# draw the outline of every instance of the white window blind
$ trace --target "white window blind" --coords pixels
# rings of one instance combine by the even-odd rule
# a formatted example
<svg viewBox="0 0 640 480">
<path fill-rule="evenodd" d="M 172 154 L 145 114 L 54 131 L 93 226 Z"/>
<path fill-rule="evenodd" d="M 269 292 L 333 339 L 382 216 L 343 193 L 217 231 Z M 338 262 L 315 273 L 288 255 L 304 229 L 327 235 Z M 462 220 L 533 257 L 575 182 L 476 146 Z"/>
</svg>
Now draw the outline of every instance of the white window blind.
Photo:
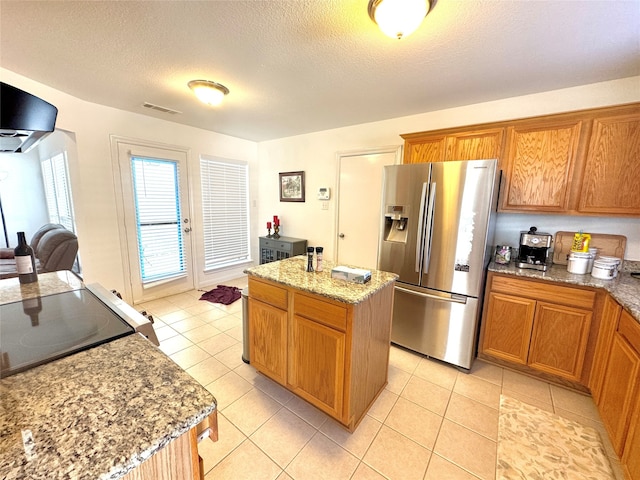
<svg viewBox="0 0 640 480">
<path fill-rule="evenodd" d="M 203 226 L 205 265 L 206 270 L 232 265 L 250 260 L 248 182 L 248 165 L 243 162 L 236 162 L 228 160 L 205 158 L 200 157 L 201 175 Z"/>
<path fill-rule="evenodd" d="M 132 169 L 140 268 L 142 282 L 147 283 L 176 277 L 184 274 L 186 270 L 184 254 L 179 195 L 178 166 L 176 162 L 168 160 L 132 157 L 131 163 Z"/>
<path fill-rule="evenodd" d="M 63 152 L 41 161 L 41 165 L 46 199 L 50 222 L 61 224 L 70 231 L 75 232 L 75 224 L 70 186 L 69 181 L 66 154 Z"/>
</svg>

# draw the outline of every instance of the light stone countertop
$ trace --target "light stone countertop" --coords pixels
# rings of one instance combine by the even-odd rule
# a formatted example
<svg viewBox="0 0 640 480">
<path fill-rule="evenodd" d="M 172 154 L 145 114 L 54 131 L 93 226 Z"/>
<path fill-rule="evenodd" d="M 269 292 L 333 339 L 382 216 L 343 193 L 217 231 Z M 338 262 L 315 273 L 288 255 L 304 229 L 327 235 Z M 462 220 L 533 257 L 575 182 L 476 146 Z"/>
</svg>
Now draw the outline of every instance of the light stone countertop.
<svg viewBox="0 0 640 480">
<path fill-rule="evenodd" d="M 27 284 L 20 284 L 18 277 L 0 280 L 0 305 L 32 298 L 81 289 L 83 285 L 82 281 L 71 271 L 58 271 L 38 274 L 38 281 Z"/>
<path fill-rule="evenodd" d="M 640 323 L 640 279 L 631 277 L 630 272 L 635 271 L 640 271 L 640 262 L 632 261 L 625 261 L 622 270 L 615 279 L 605 280 L 594 278 L 589 274 L 581 275 L 569 273 L 566 266 L 554 264 L 545 272 L 529 269 L 516 268 L 514 261 L 507 265 L 498 264 L 491 262 L 488 270 L 497 273 L 512 275 L 534 279 L 590 287 L 601 288 L 610 293 L 613 298 Z"/>
<path fill-rule="evenodd" d="M 331 269 L 338 265 L 329 261 L 323 261 L 323 272 L 306 272 L 307 256 L 303 255 L 260 265 L 246 269 L 244 273 L 299 289 L 314 294 L 322 296 L 345 303 L 358 304 L 370 296 L 398 278 L 396 274 L 373 269 L 365 269 L 371 271 L 371 280 L 365 284 L 360 284 L 343 280 L 331 278 Z M 363 268 L 349 265 L 343 265 L 354 268 Z"/>
<path fill-rule="evenodd" d="M 216 408 L 215 398 L 160 350 L 139 334 L 133 334 L 0 380 L 0 478 L 4 480 L 105 479 L 118 479 L 211 414 Z M 19 286 L 17 279 L 0 280 L 1 304 L 28 298 L 39 288 L 41 295 L 52 294 L 82 288 L 82 284 L 70 271 L 39 275 L 38 285 Z M 33 435 L 33 445 L 25 447 L 22 436 L 27 430 Z M 22 290 L 24 297 L 15 298 Z"/>
</svg>

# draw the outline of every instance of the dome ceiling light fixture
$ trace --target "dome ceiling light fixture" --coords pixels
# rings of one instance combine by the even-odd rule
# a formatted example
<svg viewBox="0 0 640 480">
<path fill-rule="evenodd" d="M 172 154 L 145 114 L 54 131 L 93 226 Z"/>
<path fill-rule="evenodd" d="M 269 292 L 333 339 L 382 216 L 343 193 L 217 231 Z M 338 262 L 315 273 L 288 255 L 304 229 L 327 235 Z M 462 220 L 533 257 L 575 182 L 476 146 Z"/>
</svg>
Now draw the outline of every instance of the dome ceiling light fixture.
<svg viewBox="0 0 640 480">
<path fill-rule="evenodd" d="M 378 26 L 385 35 L 399 40 L 408 36 L 418 28 L 428 13 L 430 8 L 430 0 L 370 0 L 368 6 L 368 12 L 370 17 Z"/>
<path fill-rule="evenodd" d="M 189 88 L 193 91 L 197 98 L 204 103 L 209 105 L 216 106 L 221 104 L 225 96 L 230 92 L 228 88 L 218 83 L 207 80 L 193 80 L 188 83 Z"/>
</svg>

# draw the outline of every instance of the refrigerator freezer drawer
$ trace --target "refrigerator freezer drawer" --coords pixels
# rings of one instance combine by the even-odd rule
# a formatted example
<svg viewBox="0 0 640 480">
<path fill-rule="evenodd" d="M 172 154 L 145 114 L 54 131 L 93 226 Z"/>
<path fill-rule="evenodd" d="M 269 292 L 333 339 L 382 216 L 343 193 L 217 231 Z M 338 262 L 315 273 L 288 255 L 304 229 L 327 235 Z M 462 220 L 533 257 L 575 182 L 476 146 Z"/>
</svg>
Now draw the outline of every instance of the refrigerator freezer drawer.
<svg viewBox="0 0 640 480">
<path fill-rule="evenodd" d="M 478 317 L 478 299 L 469 296 L 464 303 L 459 295 L 447 298 L 425 289 L 408 289 L 396 287 L 395 294 L 391 342 L 423 354 L 466 369 L 470 369 L 475 355 Z"/>
</svg>

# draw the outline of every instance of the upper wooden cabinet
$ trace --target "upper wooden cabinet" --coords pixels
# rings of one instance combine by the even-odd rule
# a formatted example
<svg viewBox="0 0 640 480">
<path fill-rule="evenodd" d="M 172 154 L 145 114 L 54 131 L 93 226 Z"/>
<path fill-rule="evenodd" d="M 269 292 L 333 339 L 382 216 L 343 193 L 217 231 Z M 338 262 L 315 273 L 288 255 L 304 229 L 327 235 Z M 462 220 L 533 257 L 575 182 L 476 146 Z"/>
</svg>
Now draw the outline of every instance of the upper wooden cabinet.
<svg viewBox="0 0 640 480">
<path fill-rule="evenodd" d="M 612 213 L 640 215 L 640 109 L 635 113 L 615 116 L 605 116 L 594 119 L 591 137 L 587 154 L 578 210 L 584 213 L 598 214 L 603 213 Z"/>
<path fill-rule="evenodd" d="M 502 210 L 524 210 L 556 212 L 566 211 L 569 207 L 570 197 L 570 184 L 574 168 L 582 126 L 582 121 L 566 123 L 553 123 L 543 126 L 540 121 L 532 121 L 531 125 L 514 126 L 507 129 L 507 144 L 503 164 L 503 169 L 505 173 L 502 206 Z"/>
<path fill-rule="evenodd" d="M 502 152 L 504 132 L 504 128 L 493 128 L 489 129 L 457 132 L 451 131 L 445 135 L 432 132 L 425 134 L 402 135 L 405 141 L 405 152 L 404 163 L 420 163 L 461 160 L 470 160 L 500 158 Z"/>
<path fill-rule="evenodd" d="M 405 142 L 404 163 L 410 163 L 497 158 L 503 173 L 499 210 L 509 212 L 542 212 L 578 215 L 595 215 L 640 216 L 640 161 L 640 103 L 485 124 L 401 135 Z"/>
</svg>

